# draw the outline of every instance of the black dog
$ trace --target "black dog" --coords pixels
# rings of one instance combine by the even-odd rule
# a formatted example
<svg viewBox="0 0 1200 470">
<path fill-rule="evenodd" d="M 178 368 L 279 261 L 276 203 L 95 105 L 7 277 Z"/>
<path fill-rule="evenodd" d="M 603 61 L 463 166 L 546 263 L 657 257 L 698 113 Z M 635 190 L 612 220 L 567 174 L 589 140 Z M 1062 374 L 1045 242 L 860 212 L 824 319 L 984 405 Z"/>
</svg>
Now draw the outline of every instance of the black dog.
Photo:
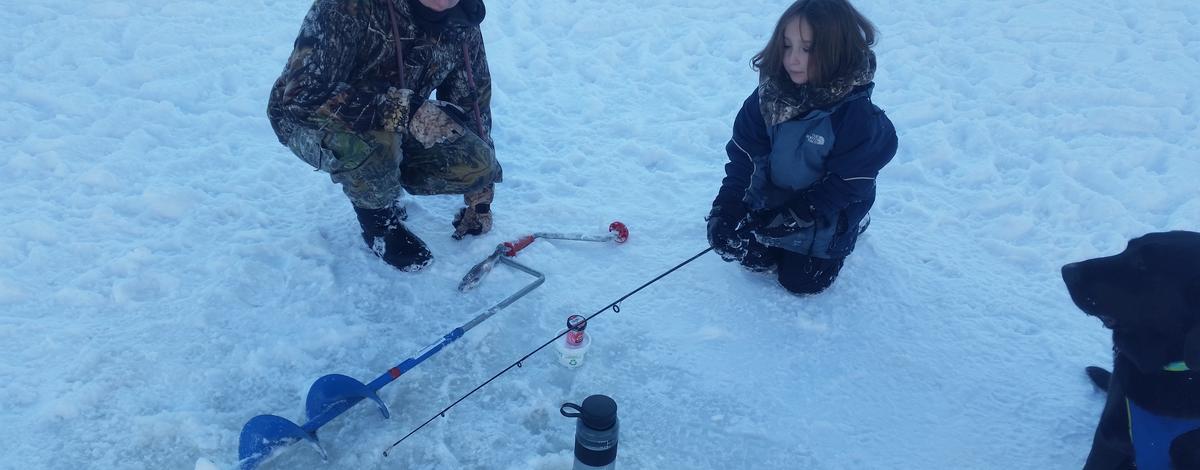
<svg viewBox="0 0 1200 470">
<path fill-rule="evenodd" d="M 1084 470 L 1124 470 L 1136 467 L 1140 470 L 1170 469 L 1200 470 L 1200 292 L 1200 233 L 1176 231 L 1149 234 L 1131 241 L 1121 254 L 1069 264 L 1062 268 L 1062 275 L 1074 303 L 1087 314 L 1098 318 L 1113 331 L 1114 362 L 1111 377 L 1100 368 L 1089 368 L 1088 375 L 1109 393 Z"/>
</svg>

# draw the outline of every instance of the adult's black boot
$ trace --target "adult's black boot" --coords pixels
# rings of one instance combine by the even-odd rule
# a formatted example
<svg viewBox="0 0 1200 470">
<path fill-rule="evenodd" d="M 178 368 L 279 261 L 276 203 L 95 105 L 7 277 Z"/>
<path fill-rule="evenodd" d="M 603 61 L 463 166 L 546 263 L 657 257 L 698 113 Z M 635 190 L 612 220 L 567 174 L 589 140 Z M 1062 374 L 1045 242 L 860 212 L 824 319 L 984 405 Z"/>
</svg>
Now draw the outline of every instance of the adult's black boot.
<svg viewBox="0 0 1200 470">
<path fill-rule="evenodd" d="M 414 234 L 408 230 L 400 220 L 395 210 L 391 207 L 380 209 L 366 209 L 355 207 L 355 211 L 362 230 L 362 237 L 369 249 L 389 264 L 401 270 L 411 272 L 418 271 L 432 262 L 432 255 L 425 244 Z"/>
</svg>

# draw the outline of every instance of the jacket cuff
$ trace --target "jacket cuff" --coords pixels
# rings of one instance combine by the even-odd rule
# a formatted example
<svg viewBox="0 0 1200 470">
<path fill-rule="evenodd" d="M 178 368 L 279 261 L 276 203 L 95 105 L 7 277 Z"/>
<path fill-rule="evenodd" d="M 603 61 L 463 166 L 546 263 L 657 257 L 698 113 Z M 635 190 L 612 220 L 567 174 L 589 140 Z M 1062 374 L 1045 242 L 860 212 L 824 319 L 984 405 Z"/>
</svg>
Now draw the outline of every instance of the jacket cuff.
<svg viewBox="0 0 1200 470">
<path fill-rule="evenodd" d="M 708 217 L 720 217 L 735 221 L 744 217 L 749 212 L 744 204 L 739 201 L 722 201 L 718 199 L 714 202 Z"/>
</svg>

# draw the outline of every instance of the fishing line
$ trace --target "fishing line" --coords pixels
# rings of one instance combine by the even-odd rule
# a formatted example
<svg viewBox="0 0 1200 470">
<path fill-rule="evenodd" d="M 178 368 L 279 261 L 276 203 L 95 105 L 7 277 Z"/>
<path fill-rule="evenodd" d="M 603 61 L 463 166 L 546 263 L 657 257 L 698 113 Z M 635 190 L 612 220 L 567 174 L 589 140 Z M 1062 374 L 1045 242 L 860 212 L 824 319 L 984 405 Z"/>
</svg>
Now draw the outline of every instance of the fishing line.
<svg viewBox="0 0 1200 470">
<path fill-rule="evenodd" d="M 419 431 L 439 417 L 444 417 L 445 413 L 499 377 L 515 367 L 523 367 L 523 362 L 535 354 L 553 343 L 572 330 L 569 329 L 560 333 L 491 377 L 431 417 L 416 428 L 384 450 L 383 454 L 386 458 L 392 449 Z M 585 324 L 593 318 L 609 310 L 620 312 L 619 304 L 628 298 L 712 250 L 712 247 L 708 247 L 695 255 L 659 275 L 592 314 L 586 317 L 581 323 Z"/>
</svg>

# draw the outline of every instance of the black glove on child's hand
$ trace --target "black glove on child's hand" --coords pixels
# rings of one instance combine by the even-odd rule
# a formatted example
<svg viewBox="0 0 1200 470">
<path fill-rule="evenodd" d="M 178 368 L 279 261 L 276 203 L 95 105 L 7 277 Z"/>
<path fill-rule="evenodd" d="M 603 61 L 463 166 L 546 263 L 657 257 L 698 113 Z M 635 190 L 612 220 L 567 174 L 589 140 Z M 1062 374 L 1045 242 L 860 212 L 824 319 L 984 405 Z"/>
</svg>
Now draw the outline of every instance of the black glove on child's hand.
<svg viewBox="0 0 1200 470">
<path fill-rule="evenodd" d="M 778 208 L 752 211 L 740 222 L 737 230 L 739 235 L 747 239 L 753 239 L 757 236 L 768 238 L 781 238 L 795 233 L 814 224 L 814 209 L 804 196 L 800 195 Z"/>
<path fill-rule="evenodd" d="M 778 212 L 774 210 L 764 209 L 762 210 L 755 210 L 748 213 L 738 222 L 736 229 L 737 236 L 743 240 L 755 240 L 754 233 L 768 226 L 775 218 Z"/>
<path fill-rule="evenodd" d="M 721 213 L 720 208 L 715 207 L 706 218 L 707 222 L 707 234 L 709 243 L 725 262 L 739 261 L 744 253 L 744 242 L 737 236 L 735 222 L 731 216 Z"/>
<path fill-rule="evenodd" d="M 781 208 L 781 212 L 791 217 L 797 225 L 804 226 L 813 224 L 816 216 L 816 209 L 811 203 L 806 195 L 803 193 L 792 199 Z"/>
</svg>

